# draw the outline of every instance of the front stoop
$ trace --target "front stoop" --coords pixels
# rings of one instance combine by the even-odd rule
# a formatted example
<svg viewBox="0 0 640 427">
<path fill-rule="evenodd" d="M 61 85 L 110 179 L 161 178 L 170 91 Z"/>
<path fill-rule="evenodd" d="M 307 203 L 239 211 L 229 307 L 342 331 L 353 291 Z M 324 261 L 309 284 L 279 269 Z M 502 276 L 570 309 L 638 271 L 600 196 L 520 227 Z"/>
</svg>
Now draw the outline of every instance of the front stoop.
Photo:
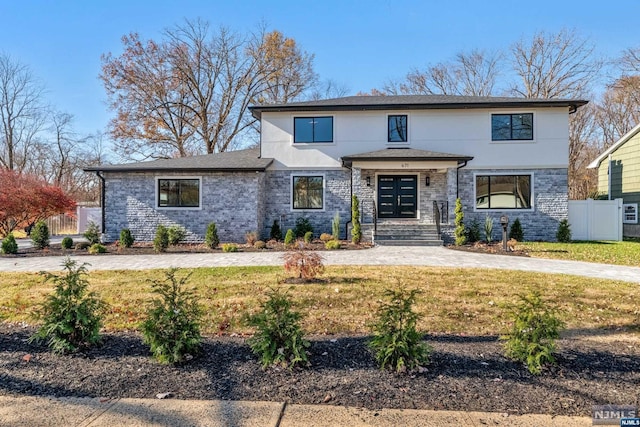
<svg viewBox="0 0 640 427">
<path fill-rule="evenodd" d="M 374 235 L 374 229 L 373 224 L 362 225 L 363 233 L 368 236 L 373 236 L 373 241 L 376 245 L 395 246 L 443 246 L 443 241 L 439 235 L 435 224 L 424 224 L 413 222 L 379 222 L 377 225 L 377 231 Z"/>
</svg>

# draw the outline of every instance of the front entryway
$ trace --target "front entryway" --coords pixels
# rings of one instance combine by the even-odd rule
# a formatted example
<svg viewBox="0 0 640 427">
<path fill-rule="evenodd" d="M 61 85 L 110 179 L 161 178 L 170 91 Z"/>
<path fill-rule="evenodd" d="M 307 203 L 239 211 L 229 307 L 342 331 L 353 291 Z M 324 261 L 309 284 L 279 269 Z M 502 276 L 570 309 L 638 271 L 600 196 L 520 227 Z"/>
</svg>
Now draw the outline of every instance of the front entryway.
<svg viewBox="0 0 640 427">
<path fill-rule="evenodd" d="M 378 202 L 378 218 L 417 218 L 417 176 L 413 175 L 379 175 L 377 184 Z"/>
</svg>

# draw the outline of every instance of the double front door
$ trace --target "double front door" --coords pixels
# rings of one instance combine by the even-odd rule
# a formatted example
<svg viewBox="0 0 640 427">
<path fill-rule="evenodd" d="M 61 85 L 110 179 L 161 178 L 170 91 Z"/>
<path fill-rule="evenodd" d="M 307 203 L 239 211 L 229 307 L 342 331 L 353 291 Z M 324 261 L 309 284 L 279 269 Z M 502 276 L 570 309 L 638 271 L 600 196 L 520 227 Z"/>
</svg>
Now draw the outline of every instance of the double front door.
<svg viewBox="0 0 640 427">
<path fill-rule="evenodd" d="M 417 208 L 417 176 L 389 175 L 379 175 L 377 184 L 378 200 L 378 218 L 416 218 Z"/>
</svg>

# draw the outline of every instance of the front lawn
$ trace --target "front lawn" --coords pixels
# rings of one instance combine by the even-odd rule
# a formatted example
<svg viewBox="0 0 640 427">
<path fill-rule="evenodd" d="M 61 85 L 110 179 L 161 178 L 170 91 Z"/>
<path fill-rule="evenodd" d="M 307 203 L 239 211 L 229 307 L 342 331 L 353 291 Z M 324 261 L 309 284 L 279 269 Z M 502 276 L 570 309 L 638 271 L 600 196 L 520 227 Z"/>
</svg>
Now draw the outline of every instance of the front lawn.
<svg viewBox="0 0 640 427">
<path fill-rule="evenodd" d="M 580 277 L 515 271 L 418 267 L 331 266 L 327 268 L 323 277 L 325 283 L 294 285 L 284 284 L 286 275 L 281 267 L 234 267 L 194 269 L 189 283 L 195 287 L 205 312 L 203 330 L 206 334 L 251 332 L 241 321 L 246 312 L 255 310 L 269 287 L 288 289 L 298 309 L 304 314 L 304 329 L 310 334 L 366 334 L 385 288 L 402 286 L 423 289 L 416 310 L 424 316 L 418 327 L 422 332 L 479 335 L 503 334 L 509 327 L 509 316 L 504 304 L 515 302 L 518 294 L 530 289 L 539 289 L 546 298 L 559 307 L 561 316 L 569 328 L 586 330 L 618 328 L 637 331 L 640 326 L 640 286 L 630 283 Z M 149 278 L 163 278 L 162 270 L 141 271 L 98 271 L 89 273 L 90 289 L 96 291 L 110 306 L 105 323 L 106 329 L 117 331 L 136 329 L 143 318 L 146 306 L 151 298 Z M 52 289 L 51 284 L 44 284 L 41 275 L 28 273 L 0 273 L 0 316 L 4 321 L 34 323 L 34 309 Z"/>
<path fill-rule="evenodd" d="M 517 247 L 526 251 L 532 257 L 570 260 L 630 266 L 640 266 L 640 241 L 631 239 L 620 242 L 610 241 L 592 241 L 588 242 L 580 241 L 568 243 L 532 242 L 528 242 L 518 243 Z"/>
</svg>

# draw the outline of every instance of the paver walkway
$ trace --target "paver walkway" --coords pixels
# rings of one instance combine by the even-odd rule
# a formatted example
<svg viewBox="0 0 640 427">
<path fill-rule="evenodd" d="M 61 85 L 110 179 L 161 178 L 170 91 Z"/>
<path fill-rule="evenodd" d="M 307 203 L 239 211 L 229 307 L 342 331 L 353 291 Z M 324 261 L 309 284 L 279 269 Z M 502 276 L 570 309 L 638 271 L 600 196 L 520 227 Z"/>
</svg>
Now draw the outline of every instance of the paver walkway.
<svg viewBox="0 0 640 427">
<path fill-rule="evenodd" d="M 511 256 L 482 254 L 453 250 L 442 247 L 401 247 L 379 246 L 368 250 L 336 251 L 322 252 L 326 265 L 389 265 L 404 266 L 408 265 L 471 268 L 484 268 L 566 274 L 597 278 L 619 280 L 640 283 L 640 267 L 630 267 L 582 262 Z M 90 270 L 131 270 L 176 267 L 186 268 L 201 267 L 282 265 L 282 252 L 258 252 L 175 254 L 145 255 L 126 255 L 72 256 L 76 261 L 89 263 Z M 0 262 L 0 271 L 53 271 L 61 269 L 64 257 L 40 257 L 18 258 L 1 257 Z"/>
</svg>

